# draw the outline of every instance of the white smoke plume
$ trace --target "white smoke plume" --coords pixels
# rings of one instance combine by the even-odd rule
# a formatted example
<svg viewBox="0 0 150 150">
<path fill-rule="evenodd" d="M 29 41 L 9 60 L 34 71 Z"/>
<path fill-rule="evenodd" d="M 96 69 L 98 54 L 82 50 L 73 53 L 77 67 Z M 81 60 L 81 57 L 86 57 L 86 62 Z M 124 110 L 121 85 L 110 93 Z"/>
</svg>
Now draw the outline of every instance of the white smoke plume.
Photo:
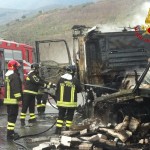
<svg viewBox="0 0 150 150">
<path fill-rule="evenodd" d="M 146 1 L 148 2 L 143 2 L 136 12 L 132 14 L 131 14 L 129 19 L 124 21 L 125 22 L 120 21 L 122 22 L 117 22 L 117 24 L 99 24 L 97 25 L 100 31 L 105 32 L 112 32 L 116 31 L 114 32 L 120 31 L 124 29 L 125 26 L 127 30 L 135 30 L 131 28 L 133 28 L 138 25 L 143 25 L 145 24 L 145 20 L 147 16 L 148 12 L 150 8 L 150 2 Z"/>
<path fill-rule="evenodd" d="M 141 6 L 141 8 L 140 8 L 138 13 L 134 16 L 132 22 L 129 24 L 132 26 L 142 25 L 145 24 L 145 20 L 147 16 L 148 12 L 150 8 L 150 2 L 144 2 Z"/>
<path fill-rule="evenodd" d="M 97 27 L 98 27 L 100 31 L 105 32 L 115 32 L 123 30 L 123 26 L 118 26 L 110 24 L 104 24 L 102 25 L 97 25 Z"/>
</svg>

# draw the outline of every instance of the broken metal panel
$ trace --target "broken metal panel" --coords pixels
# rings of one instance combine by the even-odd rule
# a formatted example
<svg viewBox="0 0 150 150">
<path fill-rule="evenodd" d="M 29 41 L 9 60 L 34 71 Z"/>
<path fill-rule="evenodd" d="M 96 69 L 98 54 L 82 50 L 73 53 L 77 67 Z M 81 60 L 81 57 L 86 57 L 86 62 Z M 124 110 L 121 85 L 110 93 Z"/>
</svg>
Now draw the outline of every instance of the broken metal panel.
<svg viewBox="0 0 150 150">
<path fill-rule="evenodd" d="M 79 50 L 78 52 L 79 58 L 77 61 L 78 69 L 79 69 L 78 72 L 79 70 L 78 74 L 81 81 L 85 81 L 86 80 L 85 76 L 87 75 L 85 75 L 86 69 L 86 61 L 85 52 L 85 48 L 84 37 L 80 36 L 78 39 L 79 44 L 78 42 Z"/>
<path fill-rule="evenodd" d="M 86 57 L 87 71 L 86 69 L 87 77 L 87 83 L 96 84 L 103 84 L 102 75 L 101 76 L 102 72 L 103 65 L 101 57 L 101 52 L 96 50 L 100 47 L 99 46 L 97 41 L 91 41 L 93 42 L 89 41 L 89 43 L 87 40 L 85 49 Z"/>
</svg>

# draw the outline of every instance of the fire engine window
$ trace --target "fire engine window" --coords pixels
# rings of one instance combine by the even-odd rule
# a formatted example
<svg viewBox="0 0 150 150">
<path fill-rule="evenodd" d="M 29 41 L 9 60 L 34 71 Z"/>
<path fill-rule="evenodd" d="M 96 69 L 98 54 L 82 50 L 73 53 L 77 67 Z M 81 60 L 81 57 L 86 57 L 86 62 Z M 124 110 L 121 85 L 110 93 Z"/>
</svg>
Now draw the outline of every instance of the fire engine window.
<svg viewBox="0 0 150 150">
<path fill-rule="evenodd" d="M 12 50 L 8 50 L 6 49 L 5 48 L 4 53 L 5 60 L 9 60 L 13 59 L 13 55 Z"/>
<path fill-rule="evenodd" d="M 22 52 L 20 51 L 13 51 L 13 58 L 17 60 L 22 60 Z"/>
<path fill-rule="evenodd" d="M 26 50 L 26 61 L 29 62 L 29 50 Z"/>
</svg>

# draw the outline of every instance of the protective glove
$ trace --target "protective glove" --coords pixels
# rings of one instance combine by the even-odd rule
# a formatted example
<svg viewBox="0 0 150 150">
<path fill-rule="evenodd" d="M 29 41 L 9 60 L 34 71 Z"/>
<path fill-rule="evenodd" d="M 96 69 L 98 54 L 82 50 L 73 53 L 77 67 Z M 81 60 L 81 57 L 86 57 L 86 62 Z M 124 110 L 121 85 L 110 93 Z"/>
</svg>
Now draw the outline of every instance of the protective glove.
<svg viewBox="0 0 150 150">
<path fill-rule="evenodd" d="M 47 88 L 47 84 L 45 82 L 43 88 Z"/>
<path fill-rule="evenodd" d="M 47 88 L 49 88 L 47 89 L 51 88 L 51 84 L 53 83 L 49 82 L 46 87 Z"/>
<path fill-rule="evenodd" d="M 56 84 L 52 83 L 51 86 L 51 88 L 56 88 Z"/>
</svg>

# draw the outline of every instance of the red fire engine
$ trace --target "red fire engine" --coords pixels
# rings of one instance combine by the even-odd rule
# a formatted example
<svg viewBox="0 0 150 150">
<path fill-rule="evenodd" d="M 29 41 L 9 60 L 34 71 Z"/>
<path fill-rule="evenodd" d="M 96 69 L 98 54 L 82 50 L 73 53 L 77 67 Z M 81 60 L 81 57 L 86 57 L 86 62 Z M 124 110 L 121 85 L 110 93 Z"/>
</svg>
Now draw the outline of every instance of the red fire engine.
<svg viewBox="0 0 150 150">
<path fill-rule="evenodd" d="M 33 63 L 33 47 L 30 46 L 22 43 L 17 43 L 13 41 L 1 40 L 0 41 L 0 103 L 2 102 L 4 94 L 4 76 L 7 69 L 7 62 L 10 60 L 14 59 L 20 62 L 20 63 L 22 67 L 20 71 L 20 75 L 22 80 L 23 80 L 25 76 L 30 69 L 30 64 Z"/>
</svg>

